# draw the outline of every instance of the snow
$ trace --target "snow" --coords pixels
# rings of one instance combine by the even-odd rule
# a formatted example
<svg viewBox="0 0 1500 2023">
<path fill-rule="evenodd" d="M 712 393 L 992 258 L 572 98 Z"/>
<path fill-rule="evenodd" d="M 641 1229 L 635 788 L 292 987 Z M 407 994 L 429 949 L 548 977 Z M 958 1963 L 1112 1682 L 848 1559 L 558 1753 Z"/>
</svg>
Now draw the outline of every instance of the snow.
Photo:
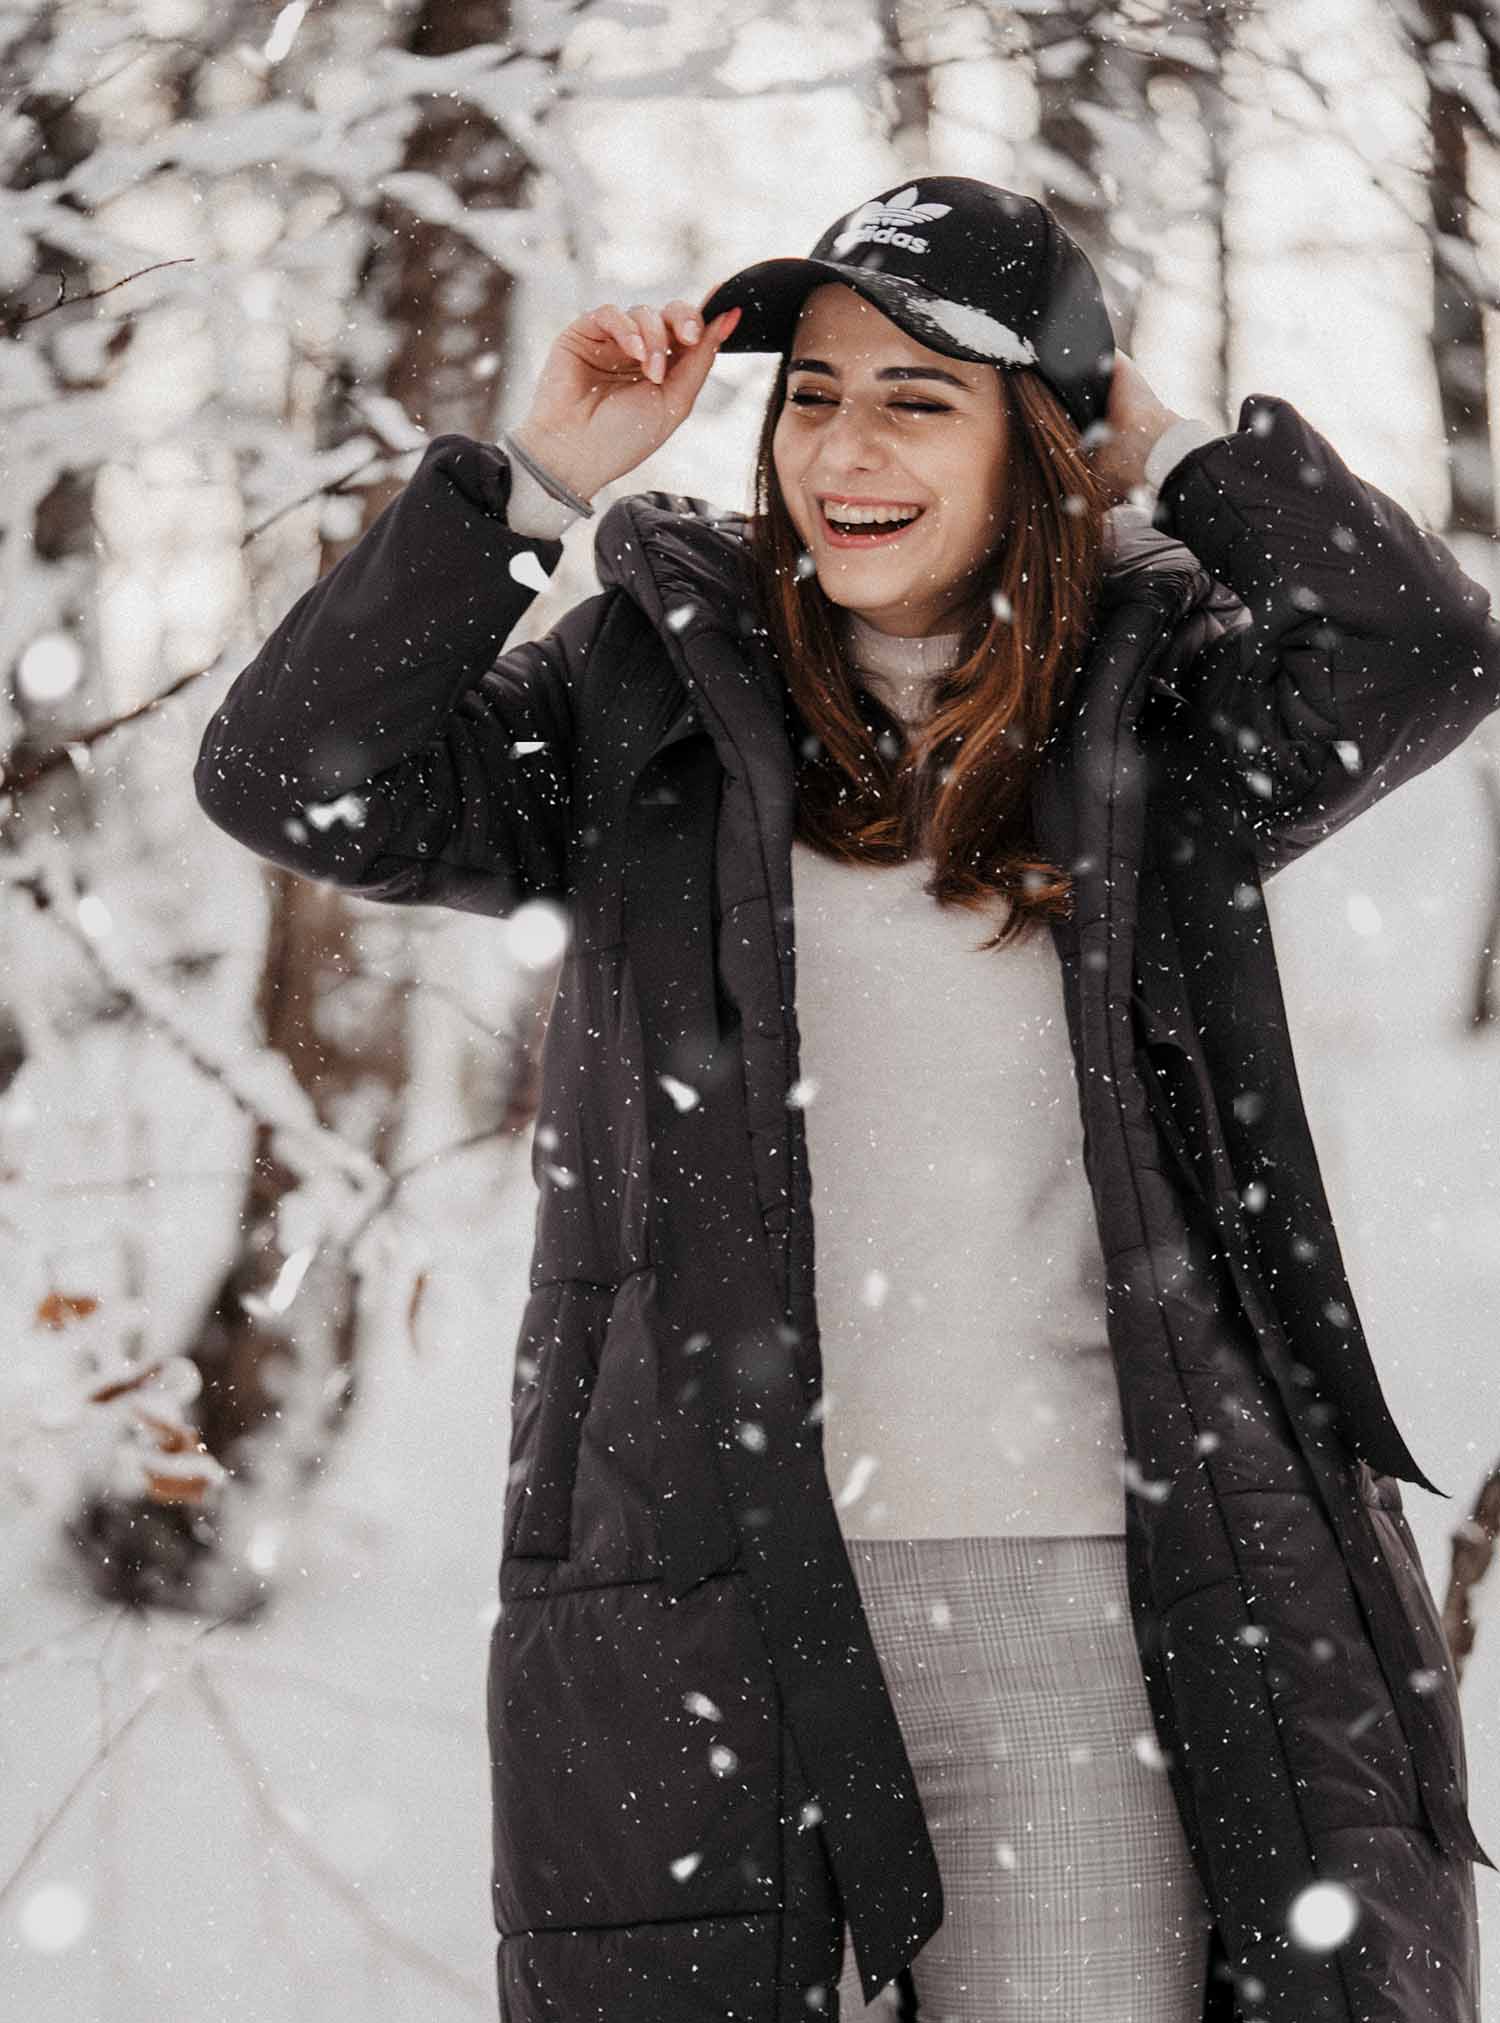
<svg viewBox="0 0 1500 2023">
<path fill-rule="evenodd" d="M 428 1283 L 419 1347 L 406 1340 L 394 1310 L 364 1333 L 360 1401 L 308 1506 L 258 1543 L 265 1609 L 244 1623 L 103 1608 L 57 1545 L 49 1510 L 10 1516 L 1 1547 L 9 1630 L 0 1659 L 0 1767 L 11 1801 L 0 1812 L 0 1873 L 11 1881 L 1 1963 L 9 2004 L 30 2023 L 135 2023 L 171 2009 L 203 2019 L 290 2023 L 357 2013 L 368 2023 L 450 2023 L 493 2015 L 484 1668 L 493 1621 L 510 1357 L 525 1279 L 527 1219 L 488 1212 L 502 1190 L 474 1186 L 449 1256 Z"/>
<path fill-rule="evenodd" d="M 1 887 L 10 961 L 0 1041 L 17 1033 L 27 1065 L 0 1100 L 0 1259 L 10 1331 L 0 1371 L 0 1561 L 8 1602 L 0 1648 L 0 1973 L 26 2023 L 252 2023 L 494 2017 L 485 1677 L 506 1469 L 509 1388 L 536 1205 L 526 1146 L 493 1124 L 511 1029 L 567 946 L 564 911 L 537 901 L 504 923 L 364 916 L 342 992 L 318 1016 L 356 1026 L 394 977 L 407 995 L 408 1082 L 354 1089 L 331 1122 L 252 1024 L 266 930 L 265 885 L 193 807 L 187 780 L 204 714 L 315 565 L 427 438 L 382 379 L 394 330 L 358 278 L 377 201 L 404 235 L 437 219 L 516 274 L 514 328 L 485 333 L 462 365 L 514 419 L 551 333 L 580 302 L 687 297 L 768 252 L 805 251 L 832 217 L 915 170 L 874 95 L 877 30 L 853 0 L 772 20 L 737 3 L 586 6 L 560 62 L 545 54 L 561 8 L 519 7 L 514 42 L 414 58 L 386 6 L 284 7 L 210 60 L 211 11 L 195 0 L 122 8 L 10 9 L 0 37 L 38 26 L 30 84 L 102 130 L 81 162 L 5 193 L 0 271 L 38 307 L 53 248 L 119 292 L 35 324 L 0 352 L 8 448 L 0 657 L 14 672 L 4 732 L 70 739 L 70 754 L 8 840 Z M 1480 755 L 1489 733 L 1268 889 L 1302 1081 L 1356 1295 L 1395 1416 L 1449 1501 L 1405 1489 L 1406 1511 L 1440 1602 L 1452 1539 L 1500 1448 L 1500 1165 L 1495 1038 L 1465 1024 L 1494 863 Z M 1362 472 L 1441 521 L 1447 497 L 1426 319 L 1429 247 L 1393 222 L 1349 151 L 1407 160 L 1417 134 L 1405 89 L 1352 90 L 1350 132 L 1238 151 L 1233 386 L 1273 386 L 1308 409 Z M 204 1302 L 242 1252 L 264 1267 L 238 1296 L 272 1341 L 300 1339 L 306 1358 L 268 1351 L 257 1373 L 273 1409 L 256 1484 L 227 1500 L 201 1613 L 105 1603 L 60 1532 L 89 1486 L 213 1499 L 227 1478 L 195 1438 Z M 1114 299 L 1163 252 L 1137 302 L 1131 355 L 1185 412 L 1217 400 L 1218 333 L 1190 320 L 1220 246 L 1186 177 L 1136 174 L 1141 122 L 1085 102 L 1119 206 Z M 1036 145 L 1027 66 L 986 39 L 982 9 L 931 21 L 934 158 L 1018 186 L 1040 166 L 1087 202 L 1087 179 Z M 595 502 L 653 487 L 744 506 L 765 358 L 726 355 L 687 427 Z M 537 166 L 524 206 L 470 209 L 405 159 L 407 132 L 435 104 L 499 123 Z M 1500 1573 L 1490 1574 L 1463 1688 L 1475 1829 L 1500 1858 Z M 513 560 L 534 635 L 595 586 L 586 530 L 551 577 L 532 553 Z M 1492 135 L 1500 121 L 1477 30 L 1460 20 L 1437 59 Z M 267 1230 L 239 1227 L 255 1131 L 294 1177 Z M 1293 1937 L 1316 1950 L 1348 1936 L 1348 1892 L 1318 1884 L 1292 1908 Z M 1023 339 L 978 311 L 928 304 L 941 329 L 998 359 L 1026 356 Z M 91 546 L 37 552 L 39 511 L 88 483 Z M 355 1287 L 356 1386 L 337 1433 L 308 1437 L 350 1390 L 330 1344 L 343 1278 Z M 76 734 L 202 667 L 194 689 L 90 748 Z M 1328 9 L 1323 54 L 1364 63 L 1369 7 Z M 1334 175 L 1341 231 L 1308 289 L 1304 234 Z M 1500 1955 L 1500 1876 L 1477 1870 L 1487 1961 Z M 360 825 L 365 804 L 352 792 L 305 810 L 310 826 Z M 864 1497 L 881 1457 L 862 1449 L 839 1501 Z M 180 96 L 165 67 L 202 39 Z M 398 1149 L 372 1150 L 373 1125 L 393 1112 Z M 1078 38 L 1054 46 L 1059 73 L 1088 56 Z M 1445 238 L 1447 272 L 1486 271 Z M 1165 1769 L 1154 1735 L 1140 1734 L 1138 1762 Z M 810 1076 L 787 1099 L 818 1115 Z M 13 161 L 35 112 L 5 130 Z M 711 1766 L 736 1767 L 705 1727 Z M 679 1110 L 699 1093 L 666 1077 Z M 544 1159 L 546 1185 L 579 1177 Z M 1165 1493 L 1134 1470 L 1130 1495 Z"/>
<path fill-rule="evenodd" d="M 1034 363 L 1037 355 L 1033 343 L 987 313 L 966 304 L 928 296 L 912 297 L 911 309 L 934 330 L 1000 363 L 1026 365 Z"/>
</svg>

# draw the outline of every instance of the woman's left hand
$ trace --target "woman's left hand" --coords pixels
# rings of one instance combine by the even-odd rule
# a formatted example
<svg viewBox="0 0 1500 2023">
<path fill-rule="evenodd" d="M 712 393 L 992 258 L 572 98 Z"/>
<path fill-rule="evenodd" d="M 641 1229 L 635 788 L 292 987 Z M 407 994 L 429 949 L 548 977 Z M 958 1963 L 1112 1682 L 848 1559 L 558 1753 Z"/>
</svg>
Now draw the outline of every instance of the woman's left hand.
<svg viewBox="0 0 1500 2023">
<path fill-rule="evenodd" d="M 1104 426 L 1099 429 L 1097 439 L 1084 453 L 1109 493 L 1110 505 L 1125 501 L 1134 487 L 1145 484 L 1144 468 L 1147 455 L 1165 429 L 1183 417 L 1160 400 L 1129 356 L 1117 347 Z"/>
</svg>

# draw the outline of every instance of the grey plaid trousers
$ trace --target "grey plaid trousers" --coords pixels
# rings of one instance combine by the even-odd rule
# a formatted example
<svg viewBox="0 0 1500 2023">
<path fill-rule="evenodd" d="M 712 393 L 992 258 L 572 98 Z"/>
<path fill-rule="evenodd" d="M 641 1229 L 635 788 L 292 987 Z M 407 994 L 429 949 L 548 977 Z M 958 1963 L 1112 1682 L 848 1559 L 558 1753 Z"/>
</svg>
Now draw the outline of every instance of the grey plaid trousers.
<svg viewBox="0 0 1500 2023">
<path fill-rule="evenodd" d="M 910 1967 L 921 2023 L 1200 2023 L 1211 1919 L 1159 1757 L 1130 1621 L 1123 1536 L 996 1536 L 948 1538 L 850 1538 L 848 1549 L 926 1813 L 944 1887 L 944 1923 Z M 888 2023 L 898 2012 L 898 1982 L 864 2005 L 846 1928 L 836 2023 Z"/>
</svg>

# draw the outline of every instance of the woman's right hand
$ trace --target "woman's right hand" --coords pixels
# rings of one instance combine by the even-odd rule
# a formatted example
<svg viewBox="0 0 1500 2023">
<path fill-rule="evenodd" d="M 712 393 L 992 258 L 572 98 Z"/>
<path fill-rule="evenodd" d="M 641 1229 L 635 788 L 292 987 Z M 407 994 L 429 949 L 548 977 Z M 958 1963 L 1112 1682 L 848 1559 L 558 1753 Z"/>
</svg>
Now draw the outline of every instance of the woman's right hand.
<svg viewBox="0 0 1500 2023">
<path fill-rule="evenodd" d="M 538 379 L 528 414 L 510 432 L 548 471 L 586 499 L 611 480 L 629 472 L 660 447 L 690 413 L 720 346 L 741 317 L 738 307 L 720 314 L 705 330 L 699 309 L 679 298 L 658 310 L 642 304 L 625 311 L 610 303 L 575 318 L 555 339 Z"/>
</svg>

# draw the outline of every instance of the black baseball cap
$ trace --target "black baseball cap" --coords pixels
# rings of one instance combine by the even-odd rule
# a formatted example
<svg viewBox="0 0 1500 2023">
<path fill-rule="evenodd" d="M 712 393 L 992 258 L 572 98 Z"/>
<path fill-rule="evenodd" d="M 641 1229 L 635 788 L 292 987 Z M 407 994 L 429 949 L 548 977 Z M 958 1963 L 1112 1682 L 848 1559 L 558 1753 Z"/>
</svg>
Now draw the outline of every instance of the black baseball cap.
<svg viewBox="0 0 1500 2023">
<path fill-rule="evenodd" d="M 1006 367 L 1031 367 L 1053 389 L 1081 432 L 1105 418 L 1115 357 L 1113 332 L 1094 267 L 1052 212 L 1040 201 L 967 176 L 930 176 L 907 181 L 866 201 L 831 225 L 805 258 L 774 258 L 743 268 L 719 285 L 701 306 L 705 323 L 736 305 L 744 312 L 720 351 L 786 351 L 804 298 L 814 287 L 836 280 L 850 286 L 918 341 L 949 356 Z"/>
</svg>

